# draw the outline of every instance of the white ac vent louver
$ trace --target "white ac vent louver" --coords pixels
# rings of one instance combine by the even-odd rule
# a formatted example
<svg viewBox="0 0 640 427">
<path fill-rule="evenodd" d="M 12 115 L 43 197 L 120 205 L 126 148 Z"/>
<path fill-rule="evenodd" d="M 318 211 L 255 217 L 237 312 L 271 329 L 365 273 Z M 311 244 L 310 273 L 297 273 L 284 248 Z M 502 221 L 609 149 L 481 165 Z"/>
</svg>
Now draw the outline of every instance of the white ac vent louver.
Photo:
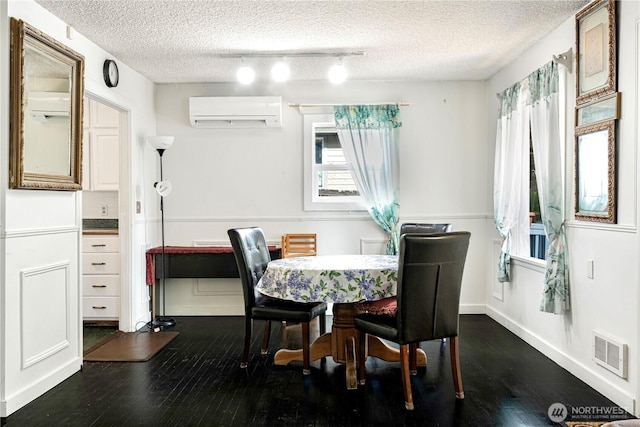
<svg viewBox="0 0 640 427">
<path fill-rule="evenodd" d="M 67 92 L 30 91 L 29 91 L 27 95 L 27 109 L 30 116 L 33 120 L 43 123 L 45 123 L 52 119 L 57 120 L 68 120 L 71 105 L 70 98 L 70 94 Z"/>
<path fill-rule="evenodd" d="M 281 128 L 282 102 L 281 97 L 277 96 L 223 96 L 217 97 L 197 96 L 189 98 L 189 115 L 191 126 L 198 128 L 231 129 L 238 128 Z"/>
<path fill-rule="evenodd" d="M 627 378 L 627 345 L 601 332 L 593 331 L 593 358 L 596 363 L 613 372 L 617 375 L 623 378 Z"/>
</svg>

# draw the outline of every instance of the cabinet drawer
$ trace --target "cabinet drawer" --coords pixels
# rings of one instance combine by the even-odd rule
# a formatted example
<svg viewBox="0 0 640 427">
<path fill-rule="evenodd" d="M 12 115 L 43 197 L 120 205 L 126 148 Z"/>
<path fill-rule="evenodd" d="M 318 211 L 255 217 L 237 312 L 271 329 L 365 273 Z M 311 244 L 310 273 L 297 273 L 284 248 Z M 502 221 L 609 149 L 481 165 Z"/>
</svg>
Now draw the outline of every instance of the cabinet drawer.
<svg viewBox="0 0 640 427">
<path fill-rule="evenodd" d="M 102 254 L 86 253 L 83 256 L 83 274 L 119 274 L 120 270 L 120 255 L 117 253 L 106 253 Z"/>
<path fill-rule="evenodd" d="M 82 251 L 85 253 L 98 253 L 119 252 L 119 236 L 84 236 L 83 239 L 83 246 Z"/>
<path fill-rule="evenodd" d="M 120 275 L 83 275 L 83 296 L 87 297 L 92 296 L 118 296 L 120 292 Z"/>
<path fill-rule="evenodd" d="M 101 319 L 108 318 L 119 318 L 119 309 L 120 301 L 118 297 L 83 297 L 83 318 L 88 319 L 88 318 L 92 319 L 97 318 Z"/>
</svg>

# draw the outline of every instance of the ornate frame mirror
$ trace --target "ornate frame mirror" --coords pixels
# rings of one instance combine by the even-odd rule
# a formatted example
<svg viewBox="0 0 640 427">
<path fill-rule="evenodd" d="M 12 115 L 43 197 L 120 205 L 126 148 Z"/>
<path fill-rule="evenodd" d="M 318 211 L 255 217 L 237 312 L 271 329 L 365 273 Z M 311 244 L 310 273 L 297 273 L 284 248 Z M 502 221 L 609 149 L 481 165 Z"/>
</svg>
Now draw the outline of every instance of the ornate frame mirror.
<svg viewBox="0 0 640 427">
<path fill-rule="evenodd" d="M 9 187 L 17 189 L 36 189 L 73 191 L 81 190 L 82 170 L 82 111 L 84 68 L 84 57 L 21 20 L 11 18 L 10 85 L 10 142 Z"/>
<path fill-rule="evenodd" d="M 616 193 L 615 189 L 616 179 L 615 164 L 615 120 L 605 122 L 577 128 L 575 132 L 575 148 L 576 162 L 575 173 L 576 197 L 575 216 L 577 220 L 616 223 Z"/>
</svg>

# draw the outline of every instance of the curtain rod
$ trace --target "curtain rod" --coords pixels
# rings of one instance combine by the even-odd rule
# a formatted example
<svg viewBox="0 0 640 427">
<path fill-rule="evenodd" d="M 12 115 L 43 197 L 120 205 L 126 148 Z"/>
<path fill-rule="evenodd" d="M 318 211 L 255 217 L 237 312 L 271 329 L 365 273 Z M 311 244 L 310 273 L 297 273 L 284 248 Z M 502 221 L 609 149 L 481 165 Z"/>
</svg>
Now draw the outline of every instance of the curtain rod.
<svg viewBox="0 0 640 427">
<path fill-rule="evenodd" d="M 306 103 L 289 103 L 288 106 L 291 107 L 332 107 L 336 105 L 351 105 L 353 104 L 341 103 L 332 104 L 324 103 L 326 104 Z M 355 105 L 376 105 L 395 104 L 399 106 L 410 106 L 411 104 L 407 102 L 397 102 L 387 102 L 365 103 L 355 103 Z"/>
<path fill-rule="evenodd" d="M 567 68 L 570 73 L 572 72 L 573 56 L 573 51 L 570 47 L 566 52 L 556 55 L 552 55 L 552 61 Z M 500 93 L 496 93 L 496 97 L 500 100 Z"/>
<path fill-rule="evenodd" d="M 573 52 L 571 47 L 567 51 L 558 55 L 553 55 L 552 60 L 557 63 L 561 65 L 565 66 L 570 73 L 572 72 L 573 56 Z"/>
</svg>

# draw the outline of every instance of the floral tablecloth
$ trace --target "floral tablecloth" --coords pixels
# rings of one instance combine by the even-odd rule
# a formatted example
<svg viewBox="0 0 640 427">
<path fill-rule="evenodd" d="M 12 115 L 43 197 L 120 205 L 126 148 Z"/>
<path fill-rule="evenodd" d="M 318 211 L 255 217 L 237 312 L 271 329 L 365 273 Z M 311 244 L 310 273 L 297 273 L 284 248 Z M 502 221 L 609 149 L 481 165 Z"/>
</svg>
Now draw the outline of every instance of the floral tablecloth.
<svg viewBox="0 0 640 427">
<path fill-rule="evenodd" d="M 322 301 L 332 303 L 349 303 L 364 300 L 377 300 L 391 296 L 396 295 L 398 256 L 376 255 L 334 255 L 290 258 L 271 261 L 256 287 L 259 292 L 272 297 L 302 302 Z"/>
</svg>

